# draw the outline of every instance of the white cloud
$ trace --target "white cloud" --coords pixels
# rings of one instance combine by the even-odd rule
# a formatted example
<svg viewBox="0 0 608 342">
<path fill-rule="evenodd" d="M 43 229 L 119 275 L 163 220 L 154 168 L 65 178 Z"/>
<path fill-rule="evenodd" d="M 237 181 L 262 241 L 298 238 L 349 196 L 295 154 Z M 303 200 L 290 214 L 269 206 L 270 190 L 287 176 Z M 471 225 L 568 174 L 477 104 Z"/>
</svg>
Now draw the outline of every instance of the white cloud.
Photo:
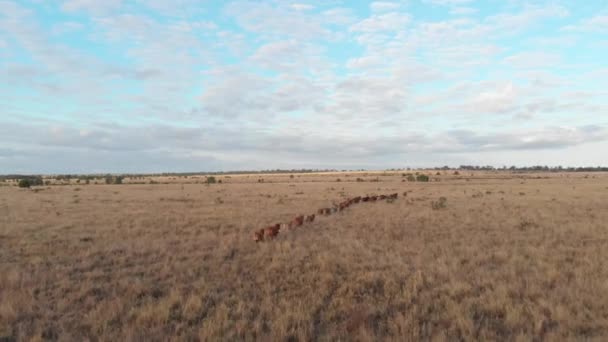
<svg viewBox="0 0 608 342">
<path fill-rule="evenodd" d="M 455 7 L 450 9 L 450 14 L 455 15 L 471 15 L 476 13 L 479 11 L 475 8 L 469 7 Z"/>
<path fill-rule="evenodd" d="M 308 4 L 296 3 L 295 3 L 290 5 L 290 7 L 298 11 L 306 11 L 311 10 L 315 8 L 313 5 Z"/>
<path fill-rule="evenodd" d="M 520 69 L 525 69 L 548 68 L 553 67 L 561 62 L 561 58 L 559 55 L 538 51 L 533 52 L 523 52 L 512 55 L 505 58 L 503 61 L 513 67 Z"/>
<path fill-rule="evenodd" d="M 100 14 L 108 12 L 119 8 L 122 4 L 122 0 L 105 0 L 101 1 L 95 0 L 67 0 L 63 2 L 62 9 L 68 12 L 84 11 L 93 13 L 94 14 Z"/>
<path fill-rule="evenodd" d="M 585 19 L 581 20 L 578 24 L 574 25 L 568 25 L 563 28 L 564 31 L 573 32 L 598 32 L 596 33 L 608 32 L 608 15 L 597 15 L 590 18 Z"/>
<path fill-rule="evenodd" d="M 411 19 L 410 15 L 404 13 L 394 12 L 388 12 L 390 13 L 375 14 L 349 27 L 351 31 L 373 33 L 387 31 L 394 31 L 392 32 L 403 30 L 407 27 Z"/>
<path fill-rule="evenodd" d="M 236 2 L 227 6 L 227 13 L 235 17 L 240 26 L 249 31 L 257 33 L 262 36 L 285 37 L 291 37 L 301 39 L 307 39 L 325 37 L 330 37 L 331 31 L 324 27 L 323 22 L 316 16 L 308 12 L 295 10 L 290 7 L 273 6 L 266 3 L 258 3 Z"/>
<path fill-rule="evenodd" d="M 422 0 L 426 3 L 433 4 L 433 5 L 450 6 L 456 6 L 465 4 L 469 4 L 475 0 Z"/>
<path fill-rule="evenodd" d="M 401 6 L 401 4 L 394 2 L 379 1 L 375 1 L 370 4 L 370 7 L 373 12 L 384 12 L 398 10 Z"/>
<path fill-rule="evenodd" d="M 492 89 L 487 89 L 480 93 L 473 96 L 465 101 L 465 106 L 469 112 L 484 113 L 504 113 L 512 111 L 516 108 L 518 96 L 518 92 L 513 83 L 509 82 L 501 85 L 497 85 Z"/>
</svg>

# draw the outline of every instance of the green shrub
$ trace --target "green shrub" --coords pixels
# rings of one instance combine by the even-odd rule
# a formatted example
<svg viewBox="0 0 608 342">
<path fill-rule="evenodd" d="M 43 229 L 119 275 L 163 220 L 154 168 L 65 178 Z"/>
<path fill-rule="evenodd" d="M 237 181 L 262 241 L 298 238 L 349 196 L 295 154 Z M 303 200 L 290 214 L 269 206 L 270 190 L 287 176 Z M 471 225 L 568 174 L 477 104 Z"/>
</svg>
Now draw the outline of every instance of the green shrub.
<svg viewBox="0 0 608 342">
<path fill-rule="evenodd" d="M 30 188 L 31 184 L 30 180 L 28 179 L 21 179 L 18 183 L 18 187 L 23 188 Z"/>
<path fill-rule="evenodd" d="M 421 182 L 427 182 L 429 181 L 429 177 L 427 175 L 421 174 L 417 176 L 416 177 L 416 181 Z"/>
<path fill-rule="evenodd" d="M 437 200 L 439 201 L 433 201 L 431 202 L 431 206 L 433 210 L 438 210 L 446 208 L 447 198 L 443 197 L 441 197 Z"/>
<path fill-rule="evenodd" d="M 206 183 L 209 184 L 213 184 L 217 182 L 215 177 L 213 176 L 208 176 L 206 179 Z"/>
<path fill-rule="evenodd" d="M 412 182 L 416 181 L 416 177 L 414 175 L 410 174 L 407 175 L 407 180 L 411 182 Z"/>
</svg>

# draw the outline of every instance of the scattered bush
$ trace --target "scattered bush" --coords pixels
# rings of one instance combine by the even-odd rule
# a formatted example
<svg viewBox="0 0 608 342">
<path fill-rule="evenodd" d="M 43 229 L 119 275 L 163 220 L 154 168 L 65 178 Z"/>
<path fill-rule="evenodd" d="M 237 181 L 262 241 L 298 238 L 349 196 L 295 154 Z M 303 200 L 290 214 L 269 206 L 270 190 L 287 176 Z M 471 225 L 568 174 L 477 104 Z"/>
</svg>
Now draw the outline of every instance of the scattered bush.
<svg viewBox="0 0 608 342">
<path fill-rule="evenodd" d="M 416 180 L 416 179 L 414 175 L 410 174 L 407 175 L 407 180 L 411 182 L 417 181 Z"/>
<path fill-rule="evenodd" d="M 122 184 L 123 182 L 124 177 L 122 176 L 117 176 L 116 178 L 115 176 L 114 183 L 115 184 Z"/>
<path fill-rule="evenodd" d="M 24 188 L 28 188 L 31 186 L 43 186 L 44 184 L 42 177 L 38 176 L 31 176 L 33 177 L 24 178 L 19 180 L 18 185 L 19 187 Z"/>
<path fill-rule="evenodd" d="M 28 180 L 30 179 L 21 179 L 18 183 L 18 187 L 23 188 L 30 188 L 31 184 L 32 183 Z"/>
<path fill-rule="evenodd" d="M 431 206 L 433 210 L 438 210 L 446 208 L 447 198 L 443 197 L 441 197 L 437 200 L 439 201 L 433 201 L 431 202 Z"/>
<path fill-rule="evenodd" d="M 417 176 L 416 177 L 416 181 L 421 182 L 427 182 L 429 181 L 429 177 L 427 175 L 421 174 Z"/>
<path fill-rule="evenodd" d="M 215 184 L 217 182 L 215 177 L 213 176 L 210 176 L 206 177 L 206 183 L 209 184 Z"/>
</svg>

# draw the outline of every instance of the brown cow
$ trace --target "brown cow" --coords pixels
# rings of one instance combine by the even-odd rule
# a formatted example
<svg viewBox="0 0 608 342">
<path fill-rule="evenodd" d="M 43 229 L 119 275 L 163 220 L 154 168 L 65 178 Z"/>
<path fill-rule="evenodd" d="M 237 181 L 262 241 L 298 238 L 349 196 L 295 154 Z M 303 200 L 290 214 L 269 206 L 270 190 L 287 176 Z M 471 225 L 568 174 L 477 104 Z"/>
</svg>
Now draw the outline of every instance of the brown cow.
<svg viewBox="0 0 608 342">
<path fill-rule="evenodd" d="M 317 210 L 317 214 L 319 215 L 323 215 L 325 212 L 325 208 L 321 208 Z"/>
<path fill-rule="evenodd" d="M 359 197 L 355 197 L 353 200 L 355 204 L 360 202 L 361 198 L 361 196 L 357 196 Z"/>
<path fill-rule="evenodd" d="M 377 200 L 377 196 L 371 196 L 370 199 L 372 201 L 376 201 Z"/>
<path fill-rule="evenodd" d="M 384 200 L 388 197 L 385 195 L 380 195 L 379 198 L 379 200 Z"/>
<path fill-rule="evenodd" d="M 315 214 L 311 214 L 313 215 L 307 215 L 305 218 L 305 222 L 313 222 L 315 218 Z"/>
<path fill-rule="evenodd" d="M 393 199 L 397 199 L 398 197 L 398 193 L 394 193 L 392 194 L 391 195 L 390 193 L 389 198 Z"/>
<path fill-rule="evenodd" d="M 302 226 L 304 221 L 304 216 L 302 215 L 298 215 L 300 216 L 296 216 L 292 221 L 292 226 L 293 228 L 297 227 Z"/>
<path fill-rule="evenodd" d="M 278 234 L 280 229 L 280 224 L 277 224 L 267 227 L 263 230 L 264 232 L 264 238 L 274 239 Z"/>
<path fill-rule="evenodd" d="M 256 243 L 264 240 L 264 229 L 260 229 L 260 230 L 254 232 L 253 239 Z"/>
<path fill-rule="evenodd" d="M 363 203 L 364 202 L 368 202 L 370 199 L 370 197 L 368 196 L 366 196 L 362 198 Z"/>
</svg>

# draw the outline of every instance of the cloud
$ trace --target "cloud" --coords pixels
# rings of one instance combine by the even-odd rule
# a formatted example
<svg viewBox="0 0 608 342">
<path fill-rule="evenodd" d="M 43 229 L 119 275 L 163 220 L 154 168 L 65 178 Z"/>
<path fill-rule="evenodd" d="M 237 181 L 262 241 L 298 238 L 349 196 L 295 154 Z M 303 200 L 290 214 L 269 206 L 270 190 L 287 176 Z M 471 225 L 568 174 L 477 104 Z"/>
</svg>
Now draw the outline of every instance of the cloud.
<svg viewBox="0 0 608 342">
<path fill-rule="evenodd" d="M 451 142 L 450 152 L 455 152 L 460 153 L 469 150 L 473 151 L 482 150 L 535 150 L 556 149 L 584 144 L 592 142 L 604 141 L 608 140 L 608 128 L 591 125 L 590 126 L 568 127 L 550 127 L 539 130 L 532 130 L 514 133 L 509 133 L 497 132 L 490 134 L 482 134 L 468 130 L 451 131 L 447 132 L 447 137 Z"/>
<path fill-rule="evenodd" d="M 446 6 L 457 6 L 465 4 L 468 4 L 475 1 L 473 0 L 423 0 L 423 2 L 435 5 Z"/>
<path fill-rule="evenodd" d="M 536 51 L 534 52 L 524 52 L 512 55 L 505 58 L 504 62 L 516 68 L 521 69 L 529 69 L 548 68 L 556 65 L 561 63 L 561 59 L 559 55 L 543 52 Z"/>
<path fill-rule="evenodd" d="M 608 15 L 597 15 L 590 18 L 583 19 L 578 23 L 574 25 L 568 25 L 563 27 L 562 30 L 568 32 L 584 32 L 593 33 L 591 32 L 599 33 L 603 33 L 608 32 Z"/>
<path fill-rule="evenodd" d="M 63 2 L 62 8 L 64 11 L 71 12 L 85 11 L 94 14 L 102 14 L 119 8 L 122 4 L 122 0 L 106 0 L 102 1 L 92 0 L 67 0 Z"/>
<path fill-rule="evenodd" d="M 401 6 L 401 4 L 393 2 L 379 1 L 375 1 L 370 4 L 370 7 L 373 12 L 384 12 L 398 10 Z"/>
<path fill-rule="evenodd" d="M 295 9 L 291 7 L 272 6 L 266 3 L 262 3 L 258 4 L 245 2 L 236 2 L 228 5 L 226 10 L 228 14 L 234 16 L 238 24 L 246 30 L 265 36 L 280 37 L 291 37 L 301 39 L 306 39 L 326 37 L 331 36 L 331 31 L 324 27 L 323 22 L 317 17 L 307 12 Z"/>
<path fill-rule="evenodd" d="M 455 7 L 450 9 L 450 14 L 455 15 L 471 15 L 476 13 L 479 11 L 475 8 L 469 7 Z"/>
<path fill-rule="evenodd" d="M 297 3 L 293 3 L 295 4 L 291 4 L 291 8 L 292 8 L 298 11 L 306 11 L 311 10 L 315 8 L 313 5 L 307 4 Z"/>
<path fill-rule="evenodd" d="M 518 96 L 518 92 L 513 83 L 509 82 L 501 85 L 496 85 L 494 89 L 489 89 L 473 96 L 465 101 L 465 107 L 469 112 L 484 113 L 506 113 L 515 109 L 517 104 Z"/>
<path fill-rule="evenodd" d="M 349 27 L 351 31 L 372 33 L 386 31 L 397 31 L 405 29 L 411 18 L 408 14 L 396 12 L 387 12 L 389 13 L 375 14 Z"/>
</svg>

